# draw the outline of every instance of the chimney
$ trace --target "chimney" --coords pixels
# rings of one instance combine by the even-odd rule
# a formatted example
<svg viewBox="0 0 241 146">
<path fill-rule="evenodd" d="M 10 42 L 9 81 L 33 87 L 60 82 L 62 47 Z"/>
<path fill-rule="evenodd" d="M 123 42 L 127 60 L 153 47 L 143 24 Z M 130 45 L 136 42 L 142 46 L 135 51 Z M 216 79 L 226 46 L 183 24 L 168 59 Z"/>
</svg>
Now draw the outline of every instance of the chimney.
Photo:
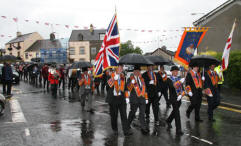
<svg viewBox="0 0 241 146">
<path fill-rule="evenodd" d="M 21 32 L 18 31 L 16 34 L 17 36 L 18 37 L 22 35 Z"/>
<path fill-rule="evenodd" d="M 94 27 L 91 23 L 90 26 L 90 31 L 92 35 L 94 32 Z"/>
</svg>

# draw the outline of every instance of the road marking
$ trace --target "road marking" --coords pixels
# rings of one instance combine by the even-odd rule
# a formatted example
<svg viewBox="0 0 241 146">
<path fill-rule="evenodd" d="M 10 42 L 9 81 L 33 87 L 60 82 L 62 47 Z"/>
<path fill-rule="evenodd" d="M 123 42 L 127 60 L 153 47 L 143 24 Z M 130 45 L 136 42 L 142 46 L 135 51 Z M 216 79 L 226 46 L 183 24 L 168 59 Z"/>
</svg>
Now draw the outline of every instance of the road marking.
<svg viewBox="0 0 241 146">
<path fill-rule="evenodd" d="M 25 134 L 26 136 L 30 136 L 30 130 L 27 128 L 25 128 Z"/>
<path fill-rule="evenodd" d="M 185 134 L 193 138 L 201 141 L 207 143 L 211 145 L 213 145 L 213 142 L 211 142 L 207 140 L 200 138 L 197 137 L 189 134 Z"/>
<path fill-rule="evenodd" d="M 20 105 L 17 99 L 15 98 L 11 98 L 11 100 L 9 100 L 12 117 L 12 119 L 13 123 L 24 122 L 25 124 L 26 120 L 23 113 Z"/>
</svg>

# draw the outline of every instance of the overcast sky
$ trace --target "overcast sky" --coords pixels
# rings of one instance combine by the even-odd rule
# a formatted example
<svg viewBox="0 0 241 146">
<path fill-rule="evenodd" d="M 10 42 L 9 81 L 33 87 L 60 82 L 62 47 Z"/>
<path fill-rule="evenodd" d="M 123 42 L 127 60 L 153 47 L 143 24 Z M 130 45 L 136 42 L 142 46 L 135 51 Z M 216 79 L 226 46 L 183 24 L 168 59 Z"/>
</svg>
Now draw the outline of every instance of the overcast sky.
<svg viewBox="0 0 241 146">
<path fill-rule="evenodd" d="M 135 46 L 139 46 L 145 52 L 154 51 L 157 47 L 161 47 L 162 45 L 166 45 L 168 49 L 175 51 L 180 39 L 181 31 L 169 31 L 172 30 L 179 30 L 183 27 L 192 26 L 192 22 L 205 15 L 201 13 L 207 13 L 214 9 L 226 1 L 227 0 L 0 0 L 0 16 L 6 16 L 7 20 L 0 17 L 0 35 L 4 35 L 6 37 L 0 37 L 0 47 L 3 47 L 5 43 L 12 39 L 7 36 L 13 36 L 12 38 L 16 37 L 17 25 L 18 25 L 18 30 L 23 33 L 38 32 L 46 39 L 48 39 L 49 35 L 52 31 L 51 27 L 44 25 L 45 21 L 53 24 L 53 31 L 57 33 L 57 38 L 66 38 L 70 36 L 71 32 L 75 25 L 80 26 L 82 30 L 84 26 L 88 26 L 91 24 L 98 28 L 107 28 L 114 13 L 116 4 L 119 28 L 123 29 L 154 30 L 160 30 L 162 31 L 145 32 L 120 30 L 121 42 L 124 42 L 128 40 L 135 42 Z M 18 24 L 13 21 L 14 16 L 18 18 Z M 69 30 L 63 25 L 70 25 Z M 191 15 L 191 13 L 200 13 L 197 15 Z M 61 24 L 60 26 L 56 26 L 55 24 Z M 37 21 L 41 22 L 38 24 L 35 22 Z M 150 43 L 142 43 L 148 41 Z M 29 22 L 24 21 L 29 19 Z M 161 42 L 157 40 L 164 40 Z M 165 32 L 162 30 L 168 30 Z"/>
</svg>

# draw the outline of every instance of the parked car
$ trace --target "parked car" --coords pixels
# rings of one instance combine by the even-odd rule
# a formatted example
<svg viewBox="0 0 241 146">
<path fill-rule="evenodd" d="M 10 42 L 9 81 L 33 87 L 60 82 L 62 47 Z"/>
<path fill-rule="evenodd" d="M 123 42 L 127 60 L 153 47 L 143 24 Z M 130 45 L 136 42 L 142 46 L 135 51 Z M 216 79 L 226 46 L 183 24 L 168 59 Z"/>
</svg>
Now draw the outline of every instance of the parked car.
<svg viewBox="0 0 241 146">
<path fill-rule="evenodd" d="M 3 113 L 5 108 L 5 102 L 6 104 L 5 99 L 5 98 L 1 93 L 0 96 L 0 117 Z"/>
<path fill-rule="evenodd" d="M 10 67 L 12 67 L 13 75 L 13 81 L 12 82 L 16 84 L 19 84 L 20 78 L 19 79 L 19 74 L 13 66 Z M 2 80 L 2 70 L 3 64 L 0 64 L 0 82 L 2 82 L 1 78 Z"/>
</svg>

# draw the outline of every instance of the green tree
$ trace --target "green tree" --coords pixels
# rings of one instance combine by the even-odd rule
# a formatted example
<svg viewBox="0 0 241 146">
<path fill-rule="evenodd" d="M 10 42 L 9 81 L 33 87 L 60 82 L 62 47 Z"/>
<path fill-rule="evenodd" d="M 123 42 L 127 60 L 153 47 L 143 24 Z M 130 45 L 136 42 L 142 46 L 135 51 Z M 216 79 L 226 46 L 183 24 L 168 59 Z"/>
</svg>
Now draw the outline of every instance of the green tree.
<svg viewBox="0 0 241 146">
<path fill-rule="evenodd" d="M 138 48 L 138 46 L 134 48 L 134 46 L 130 40 L 126 41 L 128 42 L 122 43 L 121 42 L 120 56 L 121 56 L 125 55 L 129 53 L 133 53 L 142 54 L 143 52 L 139 46 Z"/>
</svg>

